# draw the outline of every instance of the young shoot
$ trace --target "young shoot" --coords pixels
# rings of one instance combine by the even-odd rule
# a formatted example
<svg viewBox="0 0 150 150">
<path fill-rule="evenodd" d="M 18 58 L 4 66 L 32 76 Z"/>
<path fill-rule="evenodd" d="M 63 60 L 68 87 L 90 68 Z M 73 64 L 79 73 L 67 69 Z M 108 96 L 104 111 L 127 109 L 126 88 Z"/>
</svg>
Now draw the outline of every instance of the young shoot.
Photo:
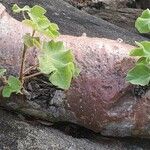
<svg viewBox="0 0 150 150">
<path fill-rule="evenodd" d="M 32 33 L 26 33 L 23 37 L 23 44 L 21 61 L 20 68 L 19 77 L 9 76 L 8 79 L 5 75 L 6 69 L 2 68 L 0 70 L 0 79 L 3 81 L 4 85 L 2 92 L 3 97 L 10 97 L 12 93 L 17 93 L 15 94 L 21 93 L 24 85 L 25 80 L 42 74 L 47 76 L 49 80 L 53 85 L 65 90 L 69 89 L 72 79 L 78 75 L 79 74 L 79 70 L 76 66 L 74 62 L 74 57 L 72 51 L 69 49 L 65 48 L 63 42 L 54 40 L 60 35 L 59 30 L 59 26 L 58 28 L 57 24 L 53 23 L 45 16 L 46 12 L 46 10 L 40 6 L 36 5 L 32 7 L 26 6 L 22 8 L 15 4 L 12 8 L 13 12 L 16 13 L 22 13 L 24 18 L 25 19 L 21 22 L 24 24 L 31 28 L 32 28 Z M 26 68 L 26 54 L 29 48 L 33 48 L 31 47 L 36 47 L 39 51 L 37 58 L 38 58 L 38 64 L 35 66 L 31 66 L 30 68 Z M 40 35 L 47 36 L 49 39 L 49 41 L 45 41 L 38 37 L 36 33 L 40 33 Z M 31 71 L 32 69 L 37 70 L 37 72 L 33 74 L 31 74 L 27 76 L 27 73 Z"/>
</svg>

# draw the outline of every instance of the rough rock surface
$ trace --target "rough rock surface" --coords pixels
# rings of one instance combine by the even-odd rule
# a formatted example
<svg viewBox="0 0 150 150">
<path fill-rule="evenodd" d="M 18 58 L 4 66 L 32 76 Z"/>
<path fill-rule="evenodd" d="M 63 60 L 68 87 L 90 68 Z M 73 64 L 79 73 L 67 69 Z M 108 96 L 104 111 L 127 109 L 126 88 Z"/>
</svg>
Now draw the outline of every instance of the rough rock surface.
<svg viewBox="0 0 150 150">
<path fill-rule="evenodd" d="M 148 0 L 135 0 L 136 2 L 136 7 L 144 9 L 150 8 L 150 1 Z"/>
<path fill-rule="evenodd" d="M 3 150 L 149 150 L 150 144 L 150 142 L 146 140 L 138 139 L 133 140 L 129 139 L 130 140 L 122 139 L 123 140 L 115 139 L 111 139 L 98 136 L 94 135 L 90 135 L 90 139 L 80 138 L 78 139 L 68 135 L 65 135 L 64 133 L 50 127 L 45 127 L 35 123 L 31 121 L 28 123 L 13 115 L 9 113 L 2 110 L 0 110 L 0 149 Z"/>
<path fill-rule="evenodd" d="M 76 36 L 80 36 L 84 33 L 86 33 L 88 37 L 96 37 L 113 39 L 115 40 L 119 38 L 124 39 L 122 40 L 133 45 L 135 41 L 145 40 L 142 37 L 135 33 L 130 32 L 105 21 L 99 18 L 94 17 L 86 13 L 75 8 L 62 0 L 48 0 L 50 1 L 44 0 L 31 0 L 33 1 L 25 0 L 0 0 L 6 7 L 8 12 L 12 14 L 10 7 L 12 7 L 12 4 L 15 3 L 22 5 L 32 5 L 38 4 L 42 6 L 46 9 L 47 9 L 47 15 L 50 19 L 58 24 L 60 28 L 60 32 L 63 34 L 73 35 Z M 13 16 L 16 17 L 16 15 Z"/>
<path fill-rule="evenodd" d="M 142 0 L 136 3 L 135 1 L 129 0 L 90 0 L 81 1 L 79 0 L 64 0 L 66 1 L 75 7 L 79 9 L 88 13 L 89 14 L 97 17 L 107 21 L 111 23 L 127 30 L 131 32 L 135 32 L 136 30 L 135 25 L 135 21 L 141 14 L 143 10 L 143 4 L 145 4 L 144 8 L 150 8 L 150 1 L 144 2 Z M 140 9 L 137 9 L 138 8 Z"/>
<path fill-rule="evenodd" d="M 109 22 L 118 26 L 127 30 L 131 32 L 135 32 L 136 30 L 135 25 L 135 21 L 141 14 L 143 10 L 141 9 L 126 8 L 116 9 L 118 10 L 106 9 L 101 9 L 99 10 L 88 7 L 85 8 L 81 10 L 83 10 L 90 14 L 95 16 L 99 18 L 101 18 Z"/>
<path fill-rule="evenodd" d="M 73 4 L 74 5 L 80 6 L 83 7 L 97 5 L 101 4 L 105 7 L 113 9 L 116 9 L 121 8 L 126 6 L 126 4 L 131 0 L 64 0 L 67 1 Z"/>
<path fill-rule="evenodd" d="M 90 7 L 96 6 L 94 7 L 100 9 L 101 5 L 102 6 L 108 9 L 112 9 L 115 10 L 119 8 L 124 8 L 128 6 L 131 7 L 136 8 L 140 8 L 145 9 L 150 8 L 150 1 L 148 0 L 63 0 L 66 1 L 79 8 L 87 7 L 88 6 L 92 6 Z"/>
<path fill-rule="evenodd" d="M 0 110 L 0 149 L 3 150 L 70 150 L 85 149 L 89 150 L 93 149 L 97 150 L 100 149 L 100 145 L 83 139 L 77 139 L 66 135 L 57 130 L 51 128 L 35 125 L 31 125 L 28 123 L 23 121 L 11 114 L 7 112 Z"/>
<path fill-rule="evenodd" d="M 93 38 L 89 38 L 84 36 L 80 37 L 62 36 L 59 38 L 64 41 L 68 47 L 72 48 L 76 56 L 77 62 L 82 69 L 80 76 L 73 82 L 70 90 L 65 93 L 61 91 L 56 91 L 53 101 L 54 105 L 47 108 L 43 108 L 38 104 L 34 105 L 33 109 L 37 110 L 38 114 L 45 119 L 49 120 L 52 118 L 48 118 L 51 114 L 59 121 L 68 121 L 76 123 L 82 125 L 95 131 L 100 132 L 104 135 L 115 136 L 129 136 L 150 137 L 150 123 L 149 114 L 150 116 L 149 107 L 149 99 L 148 92 L 141 98 L 136 98 L 133 92 L 133 88 L 125 82 L 125 76 L 127 71 L 133 64 L 134 60 L 128 57 L 129 49 L 133 48 L 132 46 L 122 43 L 119 41 L 114 41 L 106 39 Z M 0 64 L 8 68 L 10 73 L 17 73 L 20 53 L 19 49 L 21 48 L 21 38 L 24 33 L 27 29 L 20 23 L 8 16 L 5 11 L 1 10 L 1 18 L 0 22 L 1 36 L 0 45 L 2 46 L 0 52 L 1 61 Z M 33 113 L 27 109 L 26 113 L 27 112 L 30 114 L 35 115 L 35 112 Z M 34 58 L 33 55 L 30 55 L 31 63 Z M 7 106 L 15 108 L 10 104 L 13 104 L 8 102 Z M 57 105 L 57 108 L 53 107 Z"/>
</svg>

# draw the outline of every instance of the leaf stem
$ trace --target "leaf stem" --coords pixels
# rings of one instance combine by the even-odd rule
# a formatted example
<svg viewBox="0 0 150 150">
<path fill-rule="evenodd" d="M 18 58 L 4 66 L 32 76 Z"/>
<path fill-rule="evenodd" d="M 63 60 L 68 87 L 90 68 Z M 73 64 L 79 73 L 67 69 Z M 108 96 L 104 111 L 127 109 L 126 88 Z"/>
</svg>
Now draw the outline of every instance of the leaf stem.
<svg viewBox="0 0 150 150">
<path fill-rule="evenodd" d="M 33 74 L 32 74 L 24 77 L 24 80 L 35 77 L 36 76 L 38 76 L 44 73 L 38 72 Z"/>
<path fill-rule="evenodd" d="M 26 75 L 27 73 L 31 73 L 29 72 L 37 68 L 38 66 L 38 64 L 35 65 L 28 68 L 24 71 L 24 75 Z"/>
<path fill-rule="evenodd" d="M 20 70 L 19 79 L 22 85 L 23 85 L 24 81 L 24 73 L 25 63 L 26 55 L 27 47 L 24 43 L 23 47 L 23 51 L 21 61 L 21 66 Z M 32 34 L 32 38 L 33 36 L 34 38 L 35 30 L 33 30 Z"/>
<path fill-rule="evenodd" d="M 27 48 L 25 44 L 23 46 L 23 51 L 21 61 L 21 65 L 19 77 L 21 83 L 23 84 L 23 75 L 24 77 L 23 71 L 24 73 L 25 60 L 26 52 Z"/>
<path fill-rule="evenodd" d="M 34 37 L 35 31 L 34 29 L 31 36 Z"/>
</svg>

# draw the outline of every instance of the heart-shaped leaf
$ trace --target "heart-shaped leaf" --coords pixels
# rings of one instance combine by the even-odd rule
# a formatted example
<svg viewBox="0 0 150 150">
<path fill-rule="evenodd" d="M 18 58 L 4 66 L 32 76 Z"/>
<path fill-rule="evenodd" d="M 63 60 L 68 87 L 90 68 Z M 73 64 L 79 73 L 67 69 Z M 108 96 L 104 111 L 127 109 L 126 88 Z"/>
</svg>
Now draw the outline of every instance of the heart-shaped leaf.
<svg viewBox="0 0 150 150">
<path fill-rule="evenodd" d="M 139 17 L 138 18 L 135 23 L 135 26 L 140 33 L 149 33 L 150 31 L 150 10 L 149 9 L 145 9 L 147 10 L 143 11 L 142 15 Z"/>
<path fill-rule="evenodd" d="M 36 47 L 40 48 L 40 38 L 38 37 L 33 37 L 28 33 L 24 35 L 23 38 L 24 43 L 27 47 L 28 48 L 35 46 Z"/>
<path fill-rule="evenodd" d="M 150 57 L 150 42 L 148 41 L 143 41 L 139 43 L 140 42 L 136 42 L 136 44 L 140 47 L 138 47 L 134 49 L 130 52 L 130 56 L 137 56 L 146 57 Z"/>
<path fill-rule="evenodd" d="M 12 8 L 13 12 L 16 13 L 20 13 L 22 11 L 30 11 L 31 10 L 29 6 L 27 6 L 27 5 L 22 8 L 21 8 L 16 4 L 14 4 Z"/>
<path fill-rule="evenodd" d="M 31 19 L 26 19 L 22 21 L 25 24 L 29 26 L 34 30 L 39 32 L 53 39 L 59 36 L 60 35 L 58 31 L 59 29 L 57 25 L 58 24 L 53 23 L 52 24 L 46 16 L 45 17 L 46 10 L 40 6 L 36 5 L 31 8 L 28 6 L 26 6 L 22 8 L 21 9 L 18 5 L 14 4 L 12 8 L 13 12 L 18 13 L 22 12 L 26 12 L 26 13 L 29 17 Z M 26 18 L 25 16 L 24 18 Z"/>
<path fill-rule="evenodd" d="M 14 77 L 15 76 L 11 76 L 9 77 L 7 83 L 8 81 L 7 85 L 4 86 L 2 93 L 3 97 L 10 97 L 12 93 L 21 93 L 22 86 L 21 83 L 18 78 Z"/>
<path fill-rule="evenodd" d="M 67 65 L 56 70 L 49 76 L 49 79 L 52 84 L 59 87 L 60 88 L 64 89 L 68 89 L 70 86 L 73 75 L 72 74 L 71 65 L 74 65 L 70 63 L 67 64 Z"/>
<path fill-rule="evenodd" d="M 41 72 L 50 76 L 49 78 L 52 83 L 60 88 L 65 89 L 66 89 L 70 86 L 71 80 L 75 74 L 75 66 L 73 62 L 74 60 L 71 50 L 66 50 L 62 42 L 56 42 L 52 41 L 50 42 L 45 42 L 43 45 L 43 49 L 41 53 L 38 58 L 39 60 L 39 69 Z"/>
<path fill-rule="evenodd" d="M 46 10 L 42 7 L 38 5 L 36 5 L 32 7 L 30 12 L 33 14 L 36 14 L 38 16 L 44 15 L 46 12 Z"/>
<path fill-rule="evenodd" d="M 147 65 L 143 64 L 137 64 L 134 68 L 129 71 L 127 76 L 126 79 L 127 81 L 133 84 L 144 86 L 149 84 L 150 80 L 150 69 Z"/>
</svg>

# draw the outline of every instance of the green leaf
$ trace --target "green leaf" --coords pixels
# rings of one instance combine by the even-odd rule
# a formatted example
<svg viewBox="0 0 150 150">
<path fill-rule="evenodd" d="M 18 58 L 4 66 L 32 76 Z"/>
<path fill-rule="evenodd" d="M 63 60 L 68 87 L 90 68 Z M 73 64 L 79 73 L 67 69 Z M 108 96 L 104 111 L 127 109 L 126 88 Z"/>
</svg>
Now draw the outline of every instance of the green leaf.
<svg viewBox="0 0 150 150">
<path fill-rule="evenodd" d="M 40 38 L 38 37 L 33 37 L 28 33 L 24 35 L 23 38 L 24 44 L 29 48 L 33 47 L 34 46 L 40 48 L 41 44 L 40 43 Z"/>
<path fill-rule="evenodd" d="M 21 8 L 16 4 L 14 4 L 12 8 L 13 12 L 16 13 L 20 13 L 21 12 Z"/>
<path fill-rule="evenodd" d="M 66 63 L 60 60 L 60 59 L 58 58 L 63 57 L 64 53 L 68 52 L 67 51 L 64 47 L 62 42 L 56 42 L 53 41 L 49 42 L 45 42 L 43 45 L 43 50 L 41 54 L 39 56 L 39 68 L 41 71 L 42 72 L 46 74 L 49 74 L 56 70 L 57 70 L 57 68 L 63 67 Z"/>
<path fill-rule="evenodd" d="M 48 22 L 50 21 L 46 19 L 40 19 L 37 23 L 37 27 L 38 29 L 37 30 L 47 36 L 51 38 L 56 38 L 60 35 L 58 31 L 58 30 L 60 28 L 56 27 L 57 25 L 54 27 L 54 22 L 52 26 L 52 23 Z"/>
<path fill-rule="evenodd" d="M 23 23 L 27 26 L 31 27 L 33 30 L 37 30 L 37 26 L 32 20 L 26 19 L 21 22 Z"/>
<path fill-rule="evenodd" d="M 130 56 L 144 56 L 144 53 L 142 48 L 136 48 L 132 50 L 131 49 Z"/>
<path fill-rule="evenodd" d="M 148 65 L 150 62 L 150 58 L 145 57 L 141 57 L 141 59 L 140 57 L 136 63 L 137 64 L 143 64 Z"/>
<path fill-rule="evenodd" d="M 30 7 L 28 6 L 27 5 L 22 8 L 21 8 L 16 4 L 14 4 L 12 8 L 13 12 L 16 13 L 20 13 L 22 11 L 30 11 Z"/>
<path fill-rule="evenodd" d="M 4 76 L 4 74 L 6 71 L 6 69 L 0 68 L 0 77 Z"/>
<path fill-rule="evenodd" d="M 38 48 L 41 48 L 41 44 L 40 39 L 39 37 L 35 37 L 31 38 L 33 39 L 33 45 Z"/>
<path fill-rule="evenodd" d="M 59 30 L 59 29 L 58 25 L 54 23 L 50 23 L 50 29 L 53 30 Z"/>
<path fill-rule="evenodd" d="M 25 23 L 30 26 L 35 30 L 36 30 L 41 33 L 51 38 L 55 38 L 59 36 L 60 35 L 58 31 L 59 29 L 57 25 L 53 23 L 50 22 L 46 16 L 40 16 L 40 17 L 34 14 L 30 13 L 28 13 L 28 14 L 31 19 L 30 23 L 29 21 L 26 21 Z"/>
<path fill-rule="evenodd" d="M 71 83 L 72 78 L 77 76 L 79 73 L 79 69 L 75 66 L 74 62 L 74 58 L 72 52 L 64 47 L 63 42 L 54 42 L 53 40 L 49 42 L 44 42 L 42 49 L 42 51 L 40 51 L 40 55 L 38 56 L 39 62 L 39 70 L 43 73 L 47 75 L 48 75 L 49 79 L 52 83 L 60 88 L 64 89 L 68 89 Z M 26 12 L 29 17 L 29 19 L 24 19 L 23 23 L 31 27 L 33 30 L 43 34 L 53 39 L 59 36 L 59 31 L 58 33 L 59 28 L 56 23 L 51 23 L 47 17 L 45 16 L 46 10 L 40 6 L 37 5 L 31 8 L 28 6 L 23 7 L 25 8 L 21 8 L 17 5 L 13 5 L 13 11 L 18 13 L 22 11 L 26 11 Z M 26 34 L 23 38 L 24 40 L 24 44 L 29 48 L 33 46 L 35 46 L 41 48 L 41 43 L 39 38 L 30 36 L 30 34 Z M 4 89 L 4 94 L 5 96 L 9 96 L 14 92 L 20 92 L 21 88 L 21 86 L 19 82 L 17 87 L 17 90 L 10 81 L 9 77 L 8 84 Z M 20 82 L 17 78 L 16 82 L 17 81 Z"/>
<path fill-rule="evenodd" d="M 59 32 L 55 30 L 50 30 L 49 28 L 44 31 L 42 33 L 50 38 L 55 39 L 53 38 L 57 38 L 60 34 Z"/>
<path fill-rule="evenodd" d="M 12 91 L 10 87 L 11 86 L 5 86 L 3 89 L 2 93 L 3 97 L 10 97 L 12 93 Z"/>
<path fill-rule="evenodd" d="M 36 5 L 31 8 L 31 13 L 34 14 L 39 15 L 37 16 L 44 15 L 46 12 L 46 10 L 42 7 L 38 5 Z"/>
<path fill-rule="evenodd" d="M 7 85 L 4 86 L 2 93 L 3 97 L 10 97 L 12 93 L 21 93 L 22 86 L 20 80 L 17 78 L 13 76 L 11 76 L 9 77 L 7 83 L 8 81 Z"/>
<path fill-rule="evenodd" d="M 60 88 L 67 89 L 71 82 L 72 77 L 74 76 L 76 72 L 74 62 L 73 64 L 74 59 L 71 50 L 68 50 L 64 48 L 63 42 L 56 42 L 52 41 L 50 42 L 46 42 L 43 44 L 43 48 L 42 52 L 39 56 L 38 58 L 39 60 L 39 69 L 41 72 L 50 76 L 49 78 L 52 83 Z M 68 76 L 67 74 L 68 72 Z"/>
<path fill-rule="evenodd" d="M 41 30 L 42 31 L 46 29 L 50 26 L 50 21 L 46 18 L 42 18 L 38 19 L 37 23 L 36 21 L 39 31 Z"/>
<path fill-rule="evenodd" d="M 26 7 L 21 8 L 17 5 L 15 4 L 13 7 L 13 11 L 17 13 L 21 12 L 22 11 L 26 11 L 26 12 L 30 19 L 26 19 L 22 21 L 25 25 L 29 26 L 34 30 L 39 32 L 51 38 L 55 38 L 59 36 L 60 35 L 58 31 L 59 29 L 57 25 L 58 24 L 53 23 L 52 24 L 46 16 L 45 17 L 46 10 L 40 6 L 36 5 L 34 7 L 30 8 L 29 6 L 24 6 Z"/>
<path fill-rule="evenodd" d="M 148 41 L 145 41 L 141 42 L 140 43 L 138 42 L 135 43 L 140 47 L 134 49 L 130 52 L 130 56 L 137 56 L 146 57 L 150 57 L 150 42 Z"/>
<path fill-rule="evenodd" d="M 60 41 L 56 42 L 52 40 L 53 41 L 48 42 L 44 42 L 43 45 L 43 50 L 47 52 L 53 52 L 51 53 L 61 51 L 66 51 L 64 45 L 63 46 L 63 42 Z"/>
<path fill-rule="evenodd" d="M 20 80 L 16 77 L 12 76 L 11 75 L 8 79 L 8 84 L 11 88 L 13 92 L 19 93 L 22 87 Z"/>
<path fill-rule="evenodd" d="M 144 86 L 149 84 L 150 78 L 150 69 L 147 65 L 141 64 L 137 64 L 134 68 L 129 71 L 126 78 L 127 81 L 133 84 Z"/>
<path fill-rule="evenodd" d="M 29 12 L 27 13 L 32 21 L 39 26 L 40 29 L 40 24 L 42 26 L 47 26 L 48 27 L 50 23 L 49 19 L 45 16 L 43 15 L 39 15 L 35 13 Z M 47 25 L 45 25 L 45 24 L 46 24 Z"/>
<path fill-rule="evenodd" d="M 23 37 L 23 41 L 25 45 L 29 48 L 34 46 L 33 43 L 33 39 L 30 35 L 29 33 L 25 34 Z"/>
<path fill-rule="evenodd" d="M 150 10 L 149 9 L 145 9 L 147 10 L 143 11 L 142 15 L 139 17 L 137 19 L 135 23 L 135 26 L 140 33 L 149 33 L 150 31 Z"/>
<path fill-rule="evenodd" d="M 68 89 L 69 89 L 71 83 L 72 77 L 72 70 L 70 69 L 70 65 L 73 65 L 69 63 L 67 65 L 61 68 L 60 68 L 51 74 L 49 78 L 50 82 L 54 85 L 59 87 L 59 88 L 67 90 Z"/>
</svg>

